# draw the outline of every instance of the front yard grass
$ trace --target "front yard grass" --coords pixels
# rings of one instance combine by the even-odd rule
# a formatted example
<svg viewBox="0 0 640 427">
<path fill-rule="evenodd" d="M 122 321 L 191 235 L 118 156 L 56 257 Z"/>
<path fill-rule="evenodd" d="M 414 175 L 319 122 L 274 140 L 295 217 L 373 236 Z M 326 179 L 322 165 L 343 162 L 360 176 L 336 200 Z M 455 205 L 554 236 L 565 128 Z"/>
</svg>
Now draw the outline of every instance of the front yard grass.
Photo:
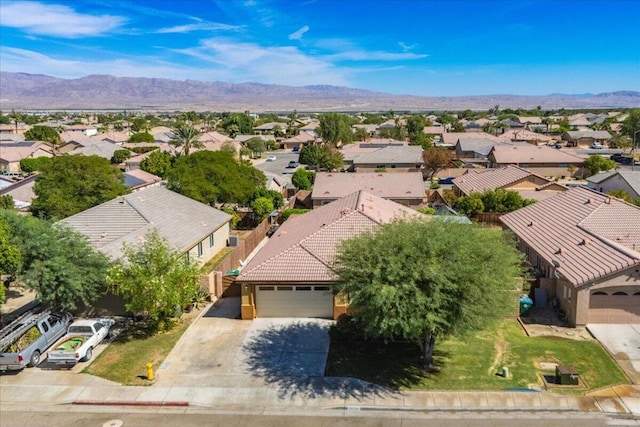
<svg viewBox="0 0 640 427">
<path fill-rule="evenodd" d="M 331 342 L 326 372 L 326 376 L 350 376 L 394 388 L 434 390 L 500 390 L 513 388 L 543 387 L 540 375 L 555 375 L 555 370 L 543 370 L 540 366 L 541 361 L 574 366 L 587 388 L 549 388 L 555 392 L 581 394 L 594 389 L 628 382 L 625 376 L 597 341 L 581 341 L 555 337 L 527 337 L 516 319 L 509 319 L 489 330 L 473 335 L 436 342 L 435 353 L 435 366 L 429 373 L 420 369 L 420 351 L 416 344 L 408 343 L 391 343 L 387 345 L 371 343 L 351 342 Z M 508 367 L 510 372 L 509 379 L 498 375 L 504 366 Z"/>
<path fill-rule="evenodd" d="M 126 385 L 151 385 L 146 378 L 146 364 L 150 362 L 153 364 L 154 373 L 165 359 L 195 317 L 192 312 L 181 319 L 178 325 L 169 331 L 149 336 L 142 327 L 136 326 L 124 331 L 86 368 L 82 372 L 100 377 Z"/>
</svg>

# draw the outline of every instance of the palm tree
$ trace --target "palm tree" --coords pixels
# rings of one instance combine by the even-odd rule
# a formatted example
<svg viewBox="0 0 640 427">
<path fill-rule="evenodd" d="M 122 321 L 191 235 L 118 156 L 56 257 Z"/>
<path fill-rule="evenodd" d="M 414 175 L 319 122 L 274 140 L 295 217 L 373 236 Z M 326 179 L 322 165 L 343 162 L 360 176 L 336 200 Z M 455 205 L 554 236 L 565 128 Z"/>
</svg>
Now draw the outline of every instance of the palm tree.
<svg viewBox="0 0 640 427">
<path fill-rule="evenodd" d="M 172 130 L 172 136 L 169 142 L 170 145 L 177 147 L 182 147 L 182 154 L 188 157 L 191 148 L 203 148 L 203 143 L 199 140 L 200 134 L 194 127 L 188 124 L 182 124 Z"/>
</svg>

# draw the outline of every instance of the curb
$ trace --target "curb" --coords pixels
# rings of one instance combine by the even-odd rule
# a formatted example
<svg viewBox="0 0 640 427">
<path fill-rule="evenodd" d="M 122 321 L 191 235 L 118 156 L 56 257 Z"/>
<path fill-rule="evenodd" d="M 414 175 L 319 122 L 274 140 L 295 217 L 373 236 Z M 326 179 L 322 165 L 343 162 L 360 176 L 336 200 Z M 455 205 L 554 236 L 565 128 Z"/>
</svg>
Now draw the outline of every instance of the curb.
<svg viewBox="0 0 640 427">
<path fill-rule="evenodd" d="M 113 401 L 91 400 L 81 400 L 79 401 L 72 401 L 71 404 L 74 405 L 97 406 L 132 406 L 139 407 L 143 406 L 164 407 L 189 407 L 189 401 Z"/>
</svg>

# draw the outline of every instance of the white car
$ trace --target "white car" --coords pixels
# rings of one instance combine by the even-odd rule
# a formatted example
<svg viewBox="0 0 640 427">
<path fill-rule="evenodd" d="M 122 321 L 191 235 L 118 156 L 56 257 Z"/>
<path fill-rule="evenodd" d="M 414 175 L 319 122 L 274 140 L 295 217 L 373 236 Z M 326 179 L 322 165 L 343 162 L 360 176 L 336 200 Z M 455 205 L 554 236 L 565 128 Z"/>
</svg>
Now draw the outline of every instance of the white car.
<svg viewBox="0 0 640 427">
<path fill-rule="evenodd" d="M 594 149 L 601 149 L 603 148 L 602 144 L 598 142 L 594 142 L 593 144 L 592 142 L 591 148 Z"/>
<path fill-rule="evenodd" d="M 268 162 L 272 162 L 277 160 L 277 157 L 274 155 L 268 155 L 266 159 Z"/>
</svg>

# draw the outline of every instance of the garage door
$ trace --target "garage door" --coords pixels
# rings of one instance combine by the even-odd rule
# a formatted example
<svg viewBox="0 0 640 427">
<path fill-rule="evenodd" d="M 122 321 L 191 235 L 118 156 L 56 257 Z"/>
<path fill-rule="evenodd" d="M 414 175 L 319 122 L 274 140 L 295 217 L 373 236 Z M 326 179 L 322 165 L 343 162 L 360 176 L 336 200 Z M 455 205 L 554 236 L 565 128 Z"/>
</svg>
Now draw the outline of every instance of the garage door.
<svg viewBox="0 0 640 427">
<path fill-rule="evenodd" d="M 256 309 L 258 317 L 308 317 L 329 318 L 333 318 L 333 295 L 331 286 L 256 286 Z"/>
<path fill-rule="evenodd" d="M 640 291 L 633 294 L 622 292 L 593 292 L 590 297 L 589 318 L 589 323 L 640 323 Z"/>
</svg>

